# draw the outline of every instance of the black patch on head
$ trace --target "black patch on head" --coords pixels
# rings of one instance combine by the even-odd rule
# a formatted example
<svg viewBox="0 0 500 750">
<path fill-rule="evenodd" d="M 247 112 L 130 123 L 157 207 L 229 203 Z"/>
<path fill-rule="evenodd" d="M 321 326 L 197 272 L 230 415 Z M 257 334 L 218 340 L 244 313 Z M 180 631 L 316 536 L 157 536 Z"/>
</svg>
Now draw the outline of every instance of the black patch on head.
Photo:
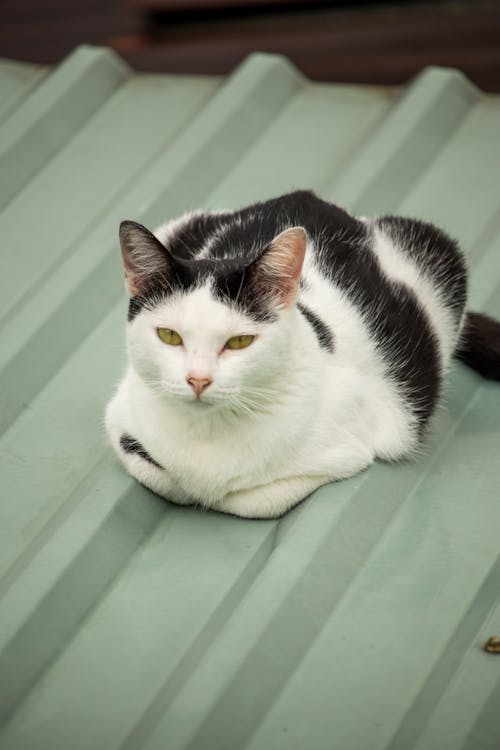
<svg viewBox="0 0 500 750">
<path fill-rule="evenodd" d="M 279 233 L 294 226 L 304 226 L 309 235 L 314 237 L 322 230 L 318 208 L 328 207 L 330 222 L 336 222 L 336 229 L 355 226 L 358 222 L 341 209 L 318 199 L 313 193 L 306 191 L 297 192 L 250 206 L 237 211 L 218 214 L 195 214 L 182 224 L 172 237 L 168 237 L 167 248 L 174 270 L 167 279 L 160 273 L 150 279 L 150 283 L 140 296 L 131 299 L 128 314 L 129 322 L 144 308 L 148 308 L 175 293 L 185 293 L 204 283 L 210 278 L 214 294 L 220 299 L 234 305 L 248 316 L 260 321 L 270 321 L 276 319 L 276 314 L 270 307 L 269 289 L 259 289 L 259 284 L 252 284 L 252 273 L 255 263 Z M 208 243 L 207 257 L 196 259 Z"/>
<path fill-rule="evenodd" d="M 127 318 L 129 323 L 139 314 L 142 309 L 149 309 L 152 307 L 153 299 L 153 294 L 149 299 L 147 295 L 143 295 L 134 297 L 129 300 L 128 313 Z"/>
<path fill-rule="evenodd" d="M 168 250 L 175 259 L 182 261 L 190 261 L 195 259 L 210 238 L 223 228 L 231 220 L 232 212 L 215 213 L 215 214 L 199 212 L 191 217 L 176 230 L 175 234 L 168 239 Z"/>
<path fill-rule="evenodd" d="M 264 301 L 262 297 L 258 294 L 256 288 L 248 280 L 250 273 L 248 268 L 239 269 L 231 273 L 214 273 L 212 285 L 212 290 L 215 297 L 221 301 L 234 306 L 243 312 L 249 317 L 258 322 L 272 322 L 277 320 L 277 315 Z"/>
<path fill-rule="evenodd" d="M 334 344 L 333 335 L 331 331 L 325 323 L 311 310 L 303 304 L 299 302 L 297 306 L 300 311 L 311 325 L 318 339 L 320 346 L 331 353 L 334 351 Z"/>
<path fill-rule="evenodd" d="M 130 454 L 135 454 L 156 467 L 162 469 L 163 467 L 154 460 L 147 452 L 140 443 L 129 435 L 123 434 L 120 439 L 120 445 L 124 452 Z"/>
</svg>

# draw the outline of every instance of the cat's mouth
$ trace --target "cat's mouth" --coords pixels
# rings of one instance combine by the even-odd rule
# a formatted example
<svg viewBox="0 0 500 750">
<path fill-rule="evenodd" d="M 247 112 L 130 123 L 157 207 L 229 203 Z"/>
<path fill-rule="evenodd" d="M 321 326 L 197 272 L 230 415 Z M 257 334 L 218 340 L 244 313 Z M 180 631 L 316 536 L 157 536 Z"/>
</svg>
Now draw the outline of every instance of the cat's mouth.
<svg viewBox="0 0 500 750">
<path fill-rule="evenodd" d="M 234 411 L 239 411 L 241 396 L 235 388 L 221 386 L 214 392 L 208 389 L 197 395 L 193 392 L 186 391 L 176 383 L 164 383 L 162 390 L 172 401 L 183 407 L 199 411 L 219 411 L 223 410 Z M 243 404 L 244 410 L 248 412 L 248 407 Z"/>
<path fill-rule="evenodd" d="M 205 408 L 214 406 L 217 403 L 202 396 L 198 397 L 194 397 L 189 399 L 188 403 L 192 404 L 196 408 Z"/>
<path fill-rule="evenodd" d="M 169 393 L 177 402 L 192 408 L 202 410 L 216 407 L 224 404 L 224 400 L 204 393 L 197 395 L 193 393 L 177 392 Z"/>
<path fill-rule="evenodd" d="M 200 396 L 185 396 L 182 400 L 182 404 L 186 406 L 189 409 L 199 414 L 204 413 L 223 413 L 235 411 L 233 402 L 231 398 L 227 398 L 222 395 L 212 396 L 209 394 L 203 394 Z"/>
</svg>

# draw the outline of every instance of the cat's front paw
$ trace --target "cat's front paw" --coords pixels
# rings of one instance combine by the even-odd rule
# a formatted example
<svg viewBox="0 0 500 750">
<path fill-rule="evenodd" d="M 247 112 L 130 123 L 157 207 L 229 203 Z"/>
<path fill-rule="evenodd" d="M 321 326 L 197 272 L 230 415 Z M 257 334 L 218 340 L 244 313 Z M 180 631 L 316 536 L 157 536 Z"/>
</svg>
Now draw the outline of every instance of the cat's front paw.
<svg viewBox="0 0 500 750">
<path fill-rule="evenodd" d="M 215 509 L 222 512 L 246 518 L 265 519 L 275 519 L 280 517 L 293 507 L 310 495 L 318 487 L 328 482 L 329 478 L 324 476 L 310 477 L 305 476 L 281 479 L 249 489 L 228 493 Z"/>
<path fill-rule="evenodd" d="M 286 507 L 279 509 L 275 508 L 273 504 L 259 495 L 254 495 L 253 491 L 240 492 L 230 493 L 224 497 L 223 501 L 212 509 L 227 514 L 250 519 L 275 519 L 280 517 L 285 514 L 290 507 Z"/>
</svg>

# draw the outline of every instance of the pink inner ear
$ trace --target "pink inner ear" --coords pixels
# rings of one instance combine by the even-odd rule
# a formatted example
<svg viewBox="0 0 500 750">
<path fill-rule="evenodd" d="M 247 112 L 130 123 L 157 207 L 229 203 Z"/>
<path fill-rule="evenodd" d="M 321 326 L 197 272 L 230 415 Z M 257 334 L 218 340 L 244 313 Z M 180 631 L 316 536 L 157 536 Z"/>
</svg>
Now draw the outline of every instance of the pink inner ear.
<svg viewBox="0 0 500 750">
<path fill-rule="evenodd" d="M 261 263 L 261 269 L 278 294 L 279 302 L 286 307 L 294 303 L 297 296 L 301 272 L 304 260 L 307 243 L 307 235 L 303 227 L 294 227 L 284 231 L 275 237 L 268 250 L 263 257 Z"/>
<path fill-rule="evenodd" d="M 128 292 L 131 297 L 139 296 L 141 292 L 140 285 L 140 269 L 135 265 L 129 252 L 122 243 L 121 247 L 122 257 L 125 274 L 125 281 Z"/>
<path fill-rule="evenodd" d="M 120 241 L 122 257 L 125 273 L 125 279 L 127 288 L 131 297 L 137 296 L 144 292 L 150 278 L 161 270 L 164 274 L 169 267 L 169 263 L 166 250 L 154 235 L 145 227 L 135 222 L 125 221 L 120 225 Z"/>
<path fill-rule="evenodd" d="M 140 290 L 136 283 L 136 276 L 133 271 L 129 270 L 124 263 L 125 269 L 125 281 L 128 292 L 131 297 L 139 296 Z"/>
</svg>

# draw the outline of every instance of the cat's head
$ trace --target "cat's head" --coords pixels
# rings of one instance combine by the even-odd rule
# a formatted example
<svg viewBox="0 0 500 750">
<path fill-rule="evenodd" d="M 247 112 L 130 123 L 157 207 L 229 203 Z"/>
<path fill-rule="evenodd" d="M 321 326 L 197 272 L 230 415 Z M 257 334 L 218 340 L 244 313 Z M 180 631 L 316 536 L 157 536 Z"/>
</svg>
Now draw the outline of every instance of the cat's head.
<svg viewBox="0 0 500 750">
<path fill-rule="evenodd" d="M 143 225 L 125 220 L 120 227 L 120 238 L 127 290 L 130 296 L 128 335 L 129 358 L 138 374 L 158 392 L 189 408 L 216 407 L 247 411 L 269 399 L 274 388 L 288 376 L 285 366 L 296 313 L 296 303 L 307 238 L 304 228 L 293 227 L 281 232 L 255 253 L 255 237 L 250 257 L 241 249 L 224 257 L 196 257 L 197 247 L 182 256 L 172 254 L 168 238 L 165 245 Z"/>
</svg>

